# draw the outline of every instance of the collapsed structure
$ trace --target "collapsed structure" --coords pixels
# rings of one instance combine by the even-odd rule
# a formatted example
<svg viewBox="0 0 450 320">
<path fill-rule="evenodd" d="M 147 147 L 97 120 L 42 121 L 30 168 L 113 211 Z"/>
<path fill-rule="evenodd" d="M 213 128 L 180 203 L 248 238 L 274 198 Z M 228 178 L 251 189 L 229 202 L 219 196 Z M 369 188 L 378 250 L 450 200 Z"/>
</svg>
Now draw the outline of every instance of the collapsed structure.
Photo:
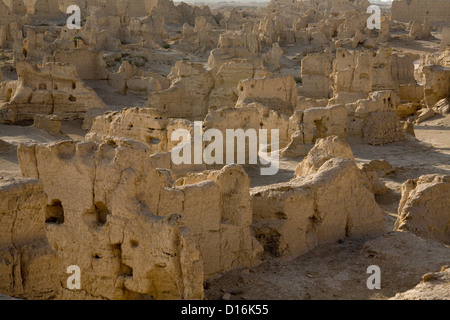
<svg viewBox="0 0 450 320">
<path fill-rule="evenodd" d="M 375 197 L 392 191 L 381 178 L 395 169 L 383 159 L 360 163 L 347 141 L 367 148 L 408 141 L 414 121 L 418 123 L 438 114 L 445 118 L 450 112 L 450 54 L 447 31 L 442 31 L 439 51 L 424 55 L 393 49 L 389 41 L 427 41 L 436 36 L 449 12 L 448 0 L 395 0 L 390 14 L 383 14 L 379 30 L 367 28 L 367 0 L 294 1 L 290 0 L 271 0 L 266 8 L 213 10 L 207 6 L 176 5 L 170 0 L 97 0 L 75 1 L 82 11 L 82 29 L 66 28 L 66 8 L 73 3 L 65 0 L 0 0 L 0 125 L 28 125 L 51 134 L 55 142 L 22 139 L 16 144 L 0 140 L 0 154 L 10 155 L 23 176 L 8 180 L 0 176 L 0 292 L 11 296 L 36 299 L 204 299 L 204 283 L 232 269 L 256 266 L 269 257 L 296 257 L 323 245 L 353 237 L 377 236 L 387 224 Z M 448 244 L 450 240 L 448 212 L 450 194 L 448 176 L 433 174 L 404 182 L 395 229 Z M 252 176 L 253 169 L 263 167 L 262 161 L 237 165 L 235 161 L 174 163 L 171 152 L 180 144 L 179 130 L 189 133 L 191 145 L 195 143 L 195 135 L 213 129 L 224 138 L 229 130 L 248 134 L 232 152 L 235 158 L 240 151 L 248 161 L 251 151 L 282 158 L 276 165 L 290 165 L 290 176 L 265 180 Z M 81 289 L 72 290 L 66 283 L 69 266 L 79 266 L 82 276 Z M 203 139 L 199 148 L 202 155 L 217 141 Z M 276 136 L 259 136 L 276 130 Z M 251 132 L 257 132 L 257 140 L 251 140 Z M 63 130 L 63 124 L 78 125 Z"/>
</svg>

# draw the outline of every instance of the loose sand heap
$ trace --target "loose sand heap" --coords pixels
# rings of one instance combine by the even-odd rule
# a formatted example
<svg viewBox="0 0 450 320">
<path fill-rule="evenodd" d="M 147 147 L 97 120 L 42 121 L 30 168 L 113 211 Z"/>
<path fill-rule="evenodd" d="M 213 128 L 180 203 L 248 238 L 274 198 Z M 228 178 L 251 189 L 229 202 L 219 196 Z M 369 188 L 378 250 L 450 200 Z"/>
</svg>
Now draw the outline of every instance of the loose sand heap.
<svg viewBox="0 0 450 320">
<path fill-rule="evenodd" d="M 69 0 L 0 0 L 0 300 L 9 299 L 370 299 L 450 299 L 450 31 L 450 2 L 446 0 L 401 0 L 381 6 L 380 27 L 368 28 L 368 0 L 274 0 L 261 4 L 237 2 L 207 6 L 160 0 L 78 0 L 80 29 L 67 26 Z M 375 265 L 381 269 L 381 289 L 369 289 L 367 267 Z M 229 145 L 229 131 L 247 133 L 244 144 Z M 181 149 L 190 162 L 174 162 L 174 155 Z M 71 281 L 76 277 L 79 269 L 80 286 Z M 276 173 L 263 174 L 275 165 Z"/>
</svg>

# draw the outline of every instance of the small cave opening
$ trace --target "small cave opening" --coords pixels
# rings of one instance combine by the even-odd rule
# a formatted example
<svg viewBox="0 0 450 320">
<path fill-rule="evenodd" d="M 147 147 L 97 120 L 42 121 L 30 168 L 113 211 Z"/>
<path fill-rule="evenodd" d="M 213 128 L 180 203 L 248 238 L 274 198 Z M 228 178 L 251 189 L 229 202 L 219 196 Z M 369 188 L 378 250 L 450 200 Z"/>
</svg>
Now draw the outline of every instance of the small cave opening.
<svg viewBox="0 0 450 320">
<path fill-rule="evenodd" d="M 139 245 L 138 241 L 136 240 L 130 240 L 130 244 L 132 248 L 137 248 Z"/>
<path fill-rule="evenodd" d="M 64 223 L 64 210 L 60 200 L 52 200 L 51 204 L 46 206 L 46 211 L 45 222 L 48 223 L 56 224 L 60 224 Z"/>
<path fill-rule="evenodd" d="M 106 223 L 107 217 L 110 213 L 108 209 L 104 203 L 102 202 L 97 202 L 95 205 L 96 214 L 97 222 L 98 224 L 102 225 Z"/>
</svg>

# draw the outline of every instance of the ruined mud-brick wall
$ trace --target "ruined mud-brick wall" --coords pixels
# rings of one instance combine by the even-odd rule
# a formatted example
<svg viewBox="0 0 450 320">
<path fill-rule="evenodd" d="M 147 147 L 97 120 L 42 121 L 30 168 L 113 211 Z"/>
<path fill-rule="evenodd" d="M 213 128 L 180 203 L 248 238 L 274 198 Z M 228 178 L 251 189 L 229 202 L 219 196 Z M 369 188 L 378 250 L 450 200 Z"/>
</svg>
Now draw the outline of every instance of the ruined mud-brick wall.
<svg viewBox="0 0 450 320">
<path fill-rule="evenodd" d="M 428 65 L 423 67 L 424 83 L 424 99 L 428 107 L 433 107 L 439 100 L 450 97 L 450 67 L 446 67 L 439 65 Z"/>
<path fill-rule="evenodd" d="M 71 141 L 39 145 L 21 145 L 18 150 L 20 166 L 24 176 L 35 177 L 41 180 L 48 198 L 48 207 L 55 207 L 56 214 L 49 220 L 47 236 L 64 263 L 78 264 L 89 281 L 84 289 L 89 296 L 120 297 L 132 297 L 140 294 L 151 295 L 157 298 L 202 298 L 203 272 L 207 276 L 241 266 L 257 264 L 261 246 L 250 234 L 251 214 L 249 190 L 250 180 L 242 169 L 226 167 L 212 179 L 195 184 L 172 187 L 170 176 L 164 171 L 157 170 L 151 165 L 149 148 L 143 144 L 129 139 L 112 139 L 107 143 L 77 142 Z"/>
<path fill-rule="evenodd" d="M 309 97 L 318 98 L 330 98 L 332 95 L 332 86 L 330 77 L 332 64 L 330 55 L 326 53 L 318 53 L 314 54 L 310 54 L 301 60 L 301 76 L 303 85 L 300 89 L 301 94 Z"/>
<path fill-rule="evenodd" d="M 16 21 L 16 16 L 15 14 L 11 12 L 10 8 L 2 1 L 0 3 L 0 21 L 1 25 L 6 25 L 12 22 Z"/>
<path fill-rule="evenodd" d="M 75 66 L 78 76 L 83 80 L 106 80 L 109 78 L 109 74 L 106 68 L 106 64 L 102 57 L 100 53 L 92 50 L 84 49 L 78 49 L 71 51 L 55 51 L 52 60 L 56 62 L 68 64 L 72 64 Z"/>
<path fill-rule="evenodd" d="M 412 99 L 419 102 L 423 96 L 423 88 L 417 84 L 414 75 L 414 61 L 418 57 L 411 54 L 405 54 L 393 53 L 391 48 L 385 46 L 379 49 L 376 53 L 366 50 L 349 50 L 342 48 L 337 49 L 335 60 L 333 62 L 333 72 L 331 75 L 334 81 L 333 87 L 334 95 L 333 99 L 341 103 L 351 103 L 358 99 L 365 99 L 371 91 L 393 90 L 399 95 L 402 100 Z"/>
<path fill-rule="evenodd" d="M 422 237 L 436 239 L 450 245 L 450 176 L 432 174 L 422 176 L 416 179 L 407 180 L 402 186 L 402 195 L 398 210 L 398 217 L 396 221 L 394 230 L 412 232 Z"/>
<path fill-rule="evenodd" d="M 26 8 L 23 0 L 3 0 L 3 1 L 8 7 L 12 13 L 19 14 L 25 14 L 26 10 Z"/>
<path fill-rule="evenodd" d="M 147 149 L 136 142 L 124 140 L 117 142 L 116 146 L 70 141 L 46 145 L 20 145 L 19 150 L 20 165 L 24 176 L 33 176 L 41 180 L 48 198 L 41 204 L 46 210 L 45 220 L 48 240 L 60 259 L 64 269 L 71 265 L 78 265 L 81 270 L 81 290 L 76 291 L 66 290 L 63 286 L 60 298 L 92 299 L 96 298 L 119 299 L 132 299 L 150 296 L 157 299 L 203 298 L 203 262 L 189 232 L 179 221 L 179 216 L 155 216 L 145 202 L 152 202 L 152 197 L 160 195 L 149 192 L 142 194 L 152 185 L 159 187 L 158 179 L 165 179 L 156 171 L 146 166 L 145 158 Z"/>
<path fill-rule="evenodd" d="M 172 133 L 178 129 L 187 129 L 193 136 L 193 122 L 182 119 L 174 119 L 166 117 L 159 111 L 155 109 L 145 108 L 130 108 L 120 111 L 112 112 L 108 112 L 95 118 L 89 133 L 85 136 L 87 140 L 95 142 L 103 142 L 113 137 L 117 137 L 130 138 L 145 143 L 149 148 L 151 153 L 164 152 L 172 150 L 179 142 L 171 140 Z"/>
<path fill-rule="evenodd" d="M 18 75 L 18 80 L 14 81 L 5 82 L 0 85 L 0 122 L 5 123 L 14 123 L 34 119 L 35 114 L 43 114 L 47 115 L 52 114 L 58 115 L 64 118 L 74 118 L 83 117 L 86 111 L 92 108 L 104 109 L 105 105 L 93 90 L 85 86 L 79 79 L 74 67 L 70 65 L 55 63 L 47 63 L 41 70 L 27 62 L 17 62 L 16 66 Z"/>
<path fill-rule="evenodd" d="M 202 64 L 183 61 L 178 61 L 171 71 L 168 77 L 171 81 L 171 86 L 166 90 L 159 92 L 152 93 L 148 99 L 148 107 L 157 109 L 169 117 L 179 118 L 183 118 L 191 120 L 202 120 L 206 115 L 208 111 L 208 97 L 214 84 L 214 80 L 210 72 L 205 72 L 204 68 Z"/>
<path fill-rule="evenodd" d="M 21 24 L 19 12 L 14 10 L 14 6 L 9 7 L 0 0 L 0 48 L 12 48 L 13 44 L 15 40 L 22 36 L 21 33 Z"/>
<path fill-rule="evenodd" d="M 59 0 L 25 0 L 24 2 L 28 14 L 32 15 L 33 18 L 42 21 L 52 19 L 63 19 L 65 16 L 65 12 L 61 11 L 59 7 Z"/>
<path fill-rule="evenodd" d="M 349 136 L 353 137 L 360 138 L 366 143 L 374 145 L 380 145 L 405 140 L 406 137 L 397 114 L 396 109 L 399 103 L 399 97 L 392 91 L 377 91 L 370 94 L 369 98 L 359 100 L 355 103 L 346 104 L 348 115 Z"/>
<path fill-rule="evenodd" d="M 442 33 L 442 37 L 440 49 L 441 51 L 445 51 L 445 50 L 449 45 L 450 47 L 450 27 L 444 27 Z"/>
<path fill-rule="evenodd" d="M 0 291 L 5 294 L 17 297 L 32 299 L 50 299 L 56 296 L 60 287 L 60 277 L 54 275 L 61 275 L 64 271 L 60 270 L 60 261 L 47 240 L 45 229 L 45 210 L 47 199 L 41 183 L 34 179 L 21 179 L 19 180 L 0 180 Z"/>
<path fill-rule="evenodd" d="M 238 87 L 239 82 L 243 79 L 262 78 L 268 74 L 268 70 L 264 68 L 263 62 L 259 59 L 252 60 L 246 59 L 234 59 L 224 63 L 219 67 L 217 72 L 214 76 L 214 86 L 209 95 L 208 103 L 208 107 L 210 110 L 214 110 L 226 107 L 231 107 L 235 106 L 239 96 Z"/>
<path fill-rule="evenodd" d="M 272 130 L 278 130 L 278 141 L 280 150 L 290 144 L 290 151 L 300 145 L 312 144 L 319 138 L 323 138 L 332 135 L 337 135 L 343 138 L 347 138 L 347 110 L 343 104 L 320 108 L 310 108 L 304 111 L 297 110 L 291 117 L 273 110 L 262 104 L 256 102 L 233 108 L 224 108 L 216 110 L 210 110 L 203 122 L 203 132 L 209 129 L 219 130 L 225 139 L 227 133 L 226 129 L 235 130 L 242 129 L 245 133 L 250 129 L 254 130 L 258 137 L 257 149 L 259 150 L 259 143 L 272 143 Z M 95 142 L 106 142 L 111 139 L 121 137 L 134 139 L 146 144 L 152 154 L 152 162 L 159 168 L 172 169 L 176 175 L 182 174 L 190 170 L 198 171 L 217 167 L 205 165 L 207 163 L 188 165 L 176 165 L 171 162 L 171 151 L 180 141 L 172 141 L 172 133 L 178 129 L 187 130 L 194 137 L 193 129 L 194 123 L 188 120 L 168 118 L 158 110 L 146 108 L 130 108 L 115 112 L 108 112 L 103 115 L 96 117 L 90 131 L 86 136 L 87 140 Z M 260 129 L 267 130 L 268 140 L 264 142 L 259 134 Z M 248 165 L 250 144 L 245 143 L 245 158 Z M 237 144 L 235 144 L 235 160 L 238 153 Z M 202 148 L 206 147 L 209 143 L 203 143 Z M 223 144 L 225 154 L 226 143 Z"/>
<path fill-rule="evenodd" d="M 415 20 L 419 20 L 422 21 L 426 18 L 428 18 L 430 22 L 448 22 L 450 15 L 450 2 L 446 0 L 400 0 L 392 2 L 391 12 L 392 20 L 395 20 L 407 22 Z"/>
<path fill-rule="evenodd" d="M 296 177 L 289 182 L 253 188 L 251 192 L 252 197 L 253 217 L 256 238 L 262 243 L 266 251 L 275 256 L 296 256 L 309 251 L 321 244 L 328 243 L 349 237 L 364 235 L 381 231 L 384 225 L 383 212 L 378 206 L 373 195 L 362 183 L 360 172 L 355 162 L 351 153 L 341 150 L 343 142 L 336 146 L 336 137 L 317 140 L 316 146 L 296 169 Z M 347 146 L 346 150 L 352 150 Z"/>
</svg>

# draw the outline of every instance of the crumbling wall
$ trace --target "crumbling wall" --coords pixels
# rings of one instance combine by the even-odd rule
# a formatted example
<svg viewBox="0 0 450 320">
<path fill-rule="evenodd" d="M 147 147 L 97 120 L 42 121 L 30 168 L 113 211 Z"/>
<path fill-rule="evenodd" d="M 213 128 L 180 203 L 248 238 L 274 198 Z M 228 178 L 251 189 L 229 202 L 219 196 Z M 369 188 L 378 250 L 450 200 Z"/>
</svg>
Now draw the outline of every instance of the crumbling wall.
<svg viewBox="0 0 450 320">
<path fill-rule="evenodd" d="M 439 65 L 428 65 L 423 68 L 424 80 L 424 99 L 429 109 L 430 108 L 434 107 L 436 103 L 442 99 L 446 98 L 450 96 L 450 67 L 446 67 Z"/>
<path fill-rule="evenodd" d="M 365 99 L 359 100 L 355 103 L 346 105 L 349 117 L 348 120 L 349 136 L 363 139 L 366 143 L 374 145 L 381 145 L 397 141 L 401 141 L 406 139 L 402 126 L 398 117 L 396 109 L 399 104 L 399 98 L 393 91 L 377 91 L 370 94 L 369 99 Z"/>
<path fill-rule="evenodd" d="M 207 22 L 205 16 L 198 16 L 195 20 L 195 25 L 194 27 L 186 23 L 183 25 L 182 32 L 182 38 L 178 42 L 185 52 L 186 51 L 202 54 L 209 50 L 216 48 L 218 44 L 219 38 L 221 31 L 217 30 L 214 30 L 214 26 L 208 23 Z"/>
<path fill-rule="evenodd" d="M 182 60 L 176 63 L 168 77 L 171 81 L 171 85 L 168 89 L 150 94 L 148 101 L 148 107 L 157 109 L 169 117 L 179 118 L 183 118 L 191 120 L 202 120 L 206 115 L 208 111 L 208 99 L 210 92 L 213 87 L 214 83 L 213 77 L 210 73 L 205 71 L 203 65 L 199 63 L 194 63 Z"/>
<path fill-rule="evenodd" d="M 20 16 L 18 11 L 14 10 L 14 6 L 9 7 L 1 1 L 0 4 L 0 48 L 12 48 L 15 40 L 20 40 L 22 37 L 22 32 L 21 27 Z"/>
<path fill-rule="evenodd" d="M 61 268 L 60 261 L 46 238 L 45 222 L 47 197 L 40 182 L 34 179 L 21 179 L 17 180 L 0 180 L 0 238 L 0 291 L 8 295 L 32 299 L 49 299 L 55 297 L 59 292 L 61 276 L 64 272 Z"/>
<path fill-rule="evenodd" d="M 106 64 L 102 58 L 101 54 L 92 50 L 84 49 L 78 49 L 70 51 L 55 51 L 52 60 L 56 62 L 68 64 L 72 64 L 75 66 L 78 76 L 83 80 L 104 80 L 108 79 L 108 72 L 106 68 Z"/>
<path fill-rule="evenodd" d="M 444 27 L 442 33 L 442 38 L 441 43 L 440 50 L 443 51 L 449 46 L 450 46 L 450 27 Z"/>
<path fill-rule="evenodd" d="M 173 187 L 170 175 L 153 167 L 149 158 L 151 151 L 146 145 L 131 139 L 118 138 L 102 143 L 68 141 L 50 144 L 23 146 L 19 147 L 19 161 L 23 175 L 38 177 L 42 182 L 51 205 L 58 204 L 64 209 L 64 221 L 56 219 L 48 233 L 51 244 L 60 248 L 59 254 L 66 260 L 79 260 L 80 266 L 91 280 L 85 291 L 94 296 L 117 297 L 140 294 L 149 294 L 159 298 L 202 298 L 203 271 L 208 276 L 240 266 L 246 266 L 258 263 L 259 244 L 251 237 L 249 223 L 250 207 L 243 207 L 238 200 L 224 204 L 223 197 L 234 197 L 228 178 L 239 179 L 235 189 L 240 195 L 249 185 L 249 178 L 241 168 L 225 167 L 217 176 L 218 180 Z M 77 250 L 81 247 L 87 248 L 82 253 Z M 97 278 L 102 271 L 103 280 Z M 219 180 L 224 182 L 227 187 L 222 186 Z M 227 215 L 237 215 L 232 219 Z M 191 233 L 182 227 L 187 226 Z M 247 217 L 238 217 L 245 213 Z M 80 233 L 86 235 L 80 239 Z M 200 253 L 195 253 L 198 246 Z"/>
<path fill-rule="evenodd" d="M 296 256 L 309 251 L 321 244 L 336 241 L 340 239 L 382 231 L 384 225 L 383 212 L 376 203 L 372 194 L 363 186 L 359 170 L 353 160 L 341 158 L 331 158 L 315 168 L 310 167 L 307 175 L 298 175 L 289 182 L 253 188 L 251 192 L 252 200 L 254 227 L 257 239 L 263 244 L 266 252 L 276 256 Z M 308 154 L 308 158 L 315 158 L 314 149 Z M 305 170 L 297 170 L 299 174 Z"/>
<path fill-rule="evenodd" d="M 395 20 L 407 22 L 418 19 L 423 21 L 426 18 L 433 22 L 447 22 L 450 15 L 450 3 L 445 0 L 399 0 L 397 1 L 393 1 L 392 5 L 391 10 L 392 19 Z"/>
<path fill-rule="evenodd" d="M 286 76 L 282 77 L 272 77 L 260 79 L 251 79 L 241 80 L 238 86 L 239 97 L 236 106 L 248 104 L 254 102 L 260 103 L 280 113 L 290 116 L 296 108 L 297 102 L 297 90 L 296 83 L 292 76 Z"/>
<path fill-rule="evenodd" d="M 130 138 L 146 144 L 151 153 L 163 152 L 170 151 L 179 142 L 171 141 L 171 136 L 173 131 L 181 128 L 192 132 L 193 128 L 193 123 L 187 120 L 179 119 L 170 119 L 164 116 L 161 112 L 154 109 L 144 108 L 128 108 L 121 111 L 111 112 L 106 113 L 95 118 L 89 133 L 85 136 L 87 140 L 100 143 L 107 141 L 113 137 L 120 138 Z"/>
<path fill-rule="evenodd" d="M 333 75 L 334 82 L 333 86 L 334 92 L 334 96 L 338 97 L 339 94 L 346 93 L 351 94 L 351 100 L 358 97 L 361 98 L 365 98 L 372 89 L 373 81 L 372 73 L 371 56 L 370 52 L 358 51 L 348 51 L 344 49 L 338 49 L 336 53 L 336 58 L 333 63 Z"/>
<path fill-rule="evenodd" d="M 430 38 L 432 36 L 430 26 L 426 17 L 425 20 L 423 24 L 416 20 L 413 21 L 410 26 L 410 31 L 409 36 L 411 40 L 422 40 Z"/>
<path fill-rule="evenodd" d="M 269 135 L 270 135 L 271 130 L 275 129 L 279 131 L 279 143 L 280 147 L 285 146 L 289 140 L 290 135 L 289 126 L 290 121 L 287 115 L 277 112 L 259 103 L 250 103 L 237 108 L 225 108 L 218 110 L 211 110 L 205 119 L 204 124 L 205 130 L 210 129 L 217 129 L 221 131 L 224 137 L 226 136 L 226 129 L 241 129 L 245 131 L 249 129 L 253 129 L 258 133 L 258 129 L 266 129 Z"/>
<path fill-rule="evenodd" d="M 423 89 L 416 81 L 414 77 L 414 61 L 419 57 L 409 54 L 393 53 L 390 47 L 383 46 L 375 53 L 365 50 L 347 50 L 340 47 L 336 53 L 336 58 L 333 63 L 333 70 L 332 77 L 334 81 L 333 87 L 334 95 L 333 99 L 334 103 L 351 103 L 359 99 L 365 99 L 370 92 L 376 91 L 393 90 L 402 97 L 400 98 L 407 100 L 411 98 L 415 101 L 421 101 Z"/>
<path fill-rule="evenodd" d="M 310 144 L 315 143 L 317 139 L 333 135 L 336 135 L 343 138 L 346 138 L 348 134 L 347 115 L 347 111 L 345 106 L 341 104 L 331 105 L 332 106 L 310 108 L 306 109 L 303 114 L 302 123 L 300 123 L 300 127 L 303 134 L 303 140 L 305 144 Z"/>
<path fill-rule="evenodd" d="M 0 122 L 5 123 L 14 123 L 34 119 L 35 114 L 53 114 L 58 115 L 64 118 L 74 118 L 83 117 L 86 111 L 93 108 L 100 109 L 105 109 L 106 107 L 103 102 L 92 89 L 88 88 L 79 79 L 75 69 L 72 65 L 68 65 L 57 63 L 48 63 L 41 69 L 40 69 L 28 62 L 17 62 L 16 66 L 18 77 L 18 81 L 13 81 L 5 82 L 0 85 Z"/>
<path fill-rule="evenodd" d="M 269 74 L 268 70 L 264 68 L 264 66 L 261 60 L 235 59 L 223 63 L 214 76 L 214 86 L 209 96 L 209 109 L 218 109 L 226 107 L 231 107 L 235 106 L 239 96 L 238 87 L 239 82 L 243 79 L 256 78 L 261 78 Z"/>
<path fill-rule="evenodd" d="M 66 14 L 59 10 L 59 5 L 58 0 L 25 0 L 24 2 L 28 13 L 32 16 L 33 20 L 44 21 L 59 19 L 64 18 L 65 15 Z"/>
<path fill-rule="evenodd" d="M 422 237 L 436 239 L 450 245 L 450 218 L 449 214 L 450 200 L 450 176 L 438 175 L 434 174 L 432 175 L 425 175 L 415 179 L 407 180 L 402 186 L 402 195 L 398 210 L 398 217 L 395 223 L 394 231 L 407 231 L 412 232 Z"/>
<path fill-rule="evenodd" d="M 177 216 L 156 217 L 147 204 L 154 194 L 150 191 L 144 195 L 139 193 L 153 184 L 158 191 L 159 184 L 153 183 L 161 178 L 157 171 L 151 169 L 144 161 L 148 151 L 144 146 L 130 140 L 120 140 L 115 146 L 104 144 L 98 145 L 93 143 L 69 141 L 42 145 L 20 145 L 18 153 L 23 175 L 39 178 L 48 197 L 46 221 L 47 236 L 52 247 L 57 253 L 64 266 L 75 265 L 80 266 L 82 278 L 82 291 L 63 290 L 61 298 L 87 298 L 128 299 L 149 296 L 158 299 L 203 298 L 203 269 L 201 257 L 188 231 L 178 220 Z"/>
<path fill-rule="evenodd" d="M 301 94 L 309 97 L 318 98 L 331 98 L 332 94 L 331 71 L 331 58 L 329 54 L 325 53 L 319 53 L 317 54 L 310 54 L 301 60 L 301 72 L 302 86 L 300 89 Z"/>
</svg>

